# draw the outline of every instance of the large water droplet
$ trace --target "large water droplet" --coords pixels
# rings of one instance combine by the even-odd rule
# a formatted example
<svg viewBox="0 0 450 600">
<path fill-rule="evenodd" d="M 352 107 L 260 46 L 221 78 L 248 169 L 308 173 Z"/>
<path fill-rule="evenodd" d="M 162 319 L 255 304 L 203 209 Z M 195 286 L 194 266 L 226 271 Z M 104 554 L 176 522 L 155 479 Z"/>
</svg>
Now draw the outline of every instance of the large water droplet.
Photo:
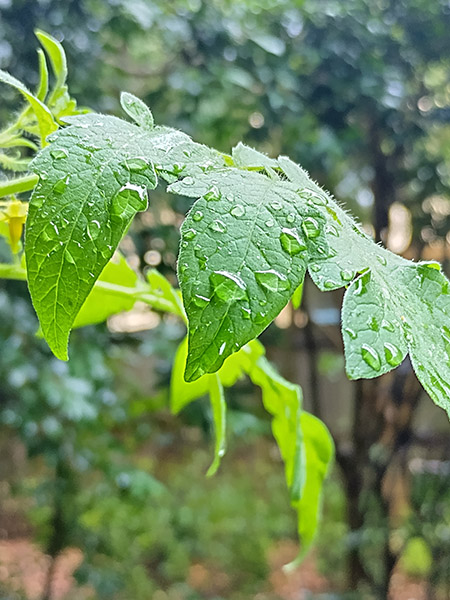
<svg viewBox="0 0 450 600">
<path fill-rule="evenodd" d="M 215 271 L 210 275 L 210 279 L 214 292 L 218 298 L 226 302 L 242 299 L 246 297 L 246 286 L 243 280 L 238 275 L 224 271 Z"/>
<path fill-rule="evenodd" d="M 147 209 L 148 204 L 148 200 L 146 192 L 146 188 L 129 183 L 125 184 L 112 199 L 110 211 L 112 216 L 122 216 L 125 211 L 129 207 L 136 211 L 143 211 Z"/>
<path fill-rule="evenodd" d="M 220 200 L 221 195 L 219 190 L 216 186 L 212 186 L 203 196 L 205 200 L 210 201 L 215 201 Z"/>
<path fill-rule="evenodd" d="M 64 149 L 53 149 L 55 150 L 51 150 L 50 153 L 51 157 L 55 160 L 59 160 L 65 158 L 67 158 L 68 154 L 68 152 Z"/>
<path fill-rule="evenodd" d="M 66 190 L 69 180 L 69 176 L 66 177 L 61 179 L 57 181 L 53 187 L 53 191 L 56 193 L 61 194 Z"/>
<path fill-rule="evenodd" d="M 193 229 L 188 229 L 185 233 L 184 231 L 183 238 L 188 241 L 189 241 L 195 238 L 197 234 L 197 232 Z"/>
<path fill-rule="evenodd" d="M 199 210 L 196 210 L 193 214 L 192 218 L 193 218 L 194 221 L 198 222 L 202 220 L 204 215 L 203 216 L 203 212 Z"/>
<path fill-rule="evenodd" d="M 312 217 L 308 217 L 303 220 L 302 224 L 302 228 L 306 236 L 310 239 L 314 239 L 320 235 L 320 230 L 319 223 Z"/>
<path fill-rule="evenodd" d="M 371 346 L 367 344 L 362 344 L 361 355 L 363 359 L 373 370 L 378 371 L 381 369 L 381 361 L 378 353 L 376 349 Z"/>
<path fill-rule="evenodd" d="M 87 231 L 88 235 L 91 240 L 95 240 L 98 236 L 100 232 L 101 225 L 99 221 L 95 220 L 93 220 L 93 221 L 89 223 L 87 227 Z"/>
<path fill-rule="evenodd" d="M 302 252 L 307 249 L 306 245 L 300 238 L 297 232 L 294 230 L 283 228 L 280 238 L 281 245 L 284 251 L 293 256 Z"/>
<path fill-rule="evenodd" d="M 258 271 L 255 273 L 255 277 L 259 285 L 273 292 L 277 292 L 289 290 L 291 286 L 289 281 L 286 276 L 281 274 L 275 270 L 271 269 L 271 270 L 262 271 Z"/>
<path fill-rule="evenodd" d="M 127 158 L 123 163 L 126 169 L 132 172 L 140 173 L 146 170 L 149 166 L 149 162 L 145 159 L 140 157 L 134 158 Z"/>
<path fill-rule="evenodd" d="M 398 366 L 401 362 L 403 357 L 402 351 L 398 347 L 393 344 L 386 342 L 384 345 L 384 352 L 386 360 L 388 364 L 394 367 Z"/>
<path fill-rule="evenodd" d="M 210 298 L 197 294 L 193 296 L 193 300 L 194 304 L 200 308 L 205 308 L 203 307 L 207 306 L 210 301 Z"/>
<path fill-rule="evenodd" d="M 359 296 L 363 294 L 367 291 L 366 287 L 370 280 L 371 276 L 370 270 L 364 274 L 359 277 L 354 284 L 354 295 Z"/>
<path fill-rule="evenodd" d="M 218 219 L 216 220 L 215 220 L 209 224 L 209 228 L 214 231 L 219 233 L 223 233 L 226 232 L 227 228 L 224 222 Z"/>
<path fill-rule="evenodd" d="M 355 274 L 354 271 L 348 270 L 342 270 L 340 273 L 341 279 L 345 282 L 349 282 L 353 279 Z"/>
<path fill-rule="evenodd" d="M 238 218 L 244 216 L 245 212 L 245 207 L 239 204 L 236 204 L 231 208 L 230 213 L 233 216 Z"/>
</svg>

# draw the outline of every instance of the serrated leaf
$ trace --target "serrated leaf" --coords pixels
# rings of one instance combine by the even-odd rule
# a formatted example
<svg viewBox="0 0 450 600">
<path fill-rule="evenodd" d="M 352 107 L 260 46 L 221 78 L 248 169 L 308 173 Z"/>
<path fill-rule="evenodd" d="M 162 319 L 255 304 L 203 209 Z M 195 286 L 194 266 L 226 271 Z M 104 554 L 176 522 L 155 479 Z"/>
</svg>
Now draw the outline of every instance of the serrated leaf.
<svg viewBox="0 0 450 600">
<path fill-rule="evenodd" d="M 0 81 L 9 85 L 17 90 L 23 95 L 30 105 L 36 117 L 38 124 L 42 146 L 46 146 L 46 139 L 49 134 L 57 130 L 58 126 L 54 120 L 52 114 L 45 104 L 44 104 L 36 97 L 32 93 L 27 87 L 14 77 L 2 70 L 0 70 Z"/>
<path fill-rule="evenodd" d="M 201 172 L 201 165 L 223 163 L 219 154 L 191 141 L 185 134 L 165 128 L 154 128 L 151 133 L 117 118 L 91 114 L 66 119 L 72 125 L 53 135 L 51 148 L 45 148 L 34 160 L 31 167 L 41 178 L 33 193 L 27 222 L 25 246 L 30 293 L 46 339 L 56 356 L 63 359 L 67 358 L 67 339 L 76 316 L 98 277 L 110 259 L 136 212 L 147 208 L 146 188 L 155 188 L 156 178 L 153 164 L 157 163 L 161 169 L 173 169 L 174 163 L 181 165 L 182 156 L 185 162 L 182 167 L 187 174 Z"/>
<path fill-rule="evenodd" d="M 301 195 L 320 210 L 327 221 L 325 232 L 331 251 L 327 257 L 321 257 L 308 265 L 311 276 L 321 290 L 335 289 L 347 285 L 342 312 L 342 325 L 347 373 L 351 379 L 376 377 L 397 367 L 409 352 L 417 377 L 436 404 L 445 409 L 450 417 L 450 285 L 437 263 L 412 263 L 380 247 L 359 229 L 354 221 L 329 195 L 310 179 L 305 171 L 283 156 L 278 162 L 289 179 L 303 189 Z"/>
<path fill-rule="evenodd" d="M 138 125 L 149 130 L 153 129 L 154 125 L 154 120 L 150 109 L 142 100 L 127 92 L 122 92 L 120 98 L 121 105 L 123 109 L 133 120 Z"/>
<path fill-rule="evenodd" d="M 277 161 L 248 146 L 247 146 L 240 142 L 232 150 L 232 156 L 234 163 L 237 167 L 255 168 L 259 169 L 263 167 L 277 168 Z"/>
<path fill-rule="evenodd" d="M 328 253 L 322 230 L 326 219 L 314 208 L 299 200 L 296 188 L 287 182 L 271 179 L 258 173 L 229 168 L 185 179 L 170 186 L 170 191 L 193 197 L 200 197 L 192 208 L 181 228 L 182 239 L 178 265 L 179 279 L 189 323 L 189 355 L 185 377 L 189 381 L 220 368 L 225 358 L 262 332 L 286 304 L 294 291 L 303 280 L 308 261 Z"/>
</svg>

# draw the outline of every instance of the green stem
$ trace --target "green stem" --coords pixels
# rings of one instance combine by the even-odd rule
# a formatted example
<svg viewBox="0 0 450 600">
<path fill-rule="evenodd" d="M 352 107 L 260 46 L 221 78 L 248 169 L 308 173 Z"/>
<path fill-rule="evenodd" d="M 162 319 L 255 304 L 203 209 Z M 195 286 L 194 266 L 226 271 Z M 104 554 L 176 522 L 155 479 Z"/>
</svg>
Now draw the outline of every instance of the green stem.
<svg viewBox="0 0 450 600">
<path fill-rule="evenodd" d="M 31 174 L 12 180 L 0 181 L 0 198 L 14 194 L 16 194 L 32 190 L 36 185 L 39 179 L 38 175 Z"/>
</svg>

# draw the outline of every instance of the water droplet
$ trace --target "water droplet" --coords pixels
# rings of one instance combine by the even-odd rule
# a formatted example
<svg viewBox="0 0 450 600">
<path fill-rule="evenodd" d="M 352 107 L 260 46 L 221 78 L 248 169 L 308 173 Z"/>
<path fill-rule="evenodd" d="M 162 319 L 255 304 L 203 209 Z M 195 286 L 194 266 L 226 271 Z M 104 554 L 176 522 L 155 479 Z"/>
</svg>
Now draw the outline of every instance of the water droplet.
<svg viewBox="0 0 450 600">
<path fill-rule="evenodd" d="M 281 209 L 282 208 L 282 204 L 278 201 L 275 201 L 270 204 L 270 205 L 272 209 L 277 211 Z"/>
<path fill-rule="evenodd" d="M 327 204 L 327 200 L 326 196 L 315 192 L 316 191 L 310 190 L 306 190 L 307 192 L 307 198 L 313 203 L 319 206 L 324 206 Z"/>
<path fill-rule="evenodd" d="M 444 341 L 445 349 L 450 359 L 450 328 L 444 325 L 441 329 L 441 333 Z"/>
<path fill-rule="evenodd" d="M 401 362 L 403 358 L 403 353 L 398 347 L 393 344 L 386 342 L 384 345 L 384 352 L 386 360 L 388 364 L 394 367 L 398 366 Z"/>
<path fill-rule="evenodd" d="M 395 330 L 395 325 L 391 322 L 387 320 L 383 319 L 381 325 L 382 328 L 390 332 L 394 332 Z"/>
<path fill-rule="evenodd" d="M 302 252 L 307 249 L 306 245 L 300 238 L 298 234 L 295 230 L 291 230 L 286 228 L 283 228 L 280 238 L 281 245 L 284 251 L 293 256 Z"/>
<path fill-rule="evenodd" d="M 354 295 L 358 296 L 363 294 L 367 291 L 366 287 L 370 280 L 371 276 L 370 270 L 364 274 L 359 277 L 354 283 Z"/>
<path fill-rule="evenodd" d="M 68 154 L 68 152 L 64 149 L 54 149 L 56 150 L 51 150 L 50 153 L 51 157 L 55 160 L 59 160 L 65 158 L 67 158 Z"/>
<path fill-rule="evenodd" d="M 386 266 L 387 262 L 387 260 L 384 256 L 380 255 L 377 255 L 376 257 L 378 261 L 381 265 Z"/>
<path fill-rule="evenodd" d="M 249 308 L 241 307 L 242 314 L 242 318 L 247 320 L 250 319 L 251 315 L 251 311 Z"/>
<path fill-rule="evenodd" d="M 203 308 L 208 305 L 209 301 L 210 303 L 210 298 L 197 294 L 193 297 L 193 301 L 195 305 L 201 308 Z"/>
<path fill-rule="evenodd" d="M 189 241 L 195 238 L 197 234 L 197 232 L 193 229 L 188 229 L 185 233 L 184 231 L 183 238 L 188 241 Z"/>
<path fill-rule="evenodd" d="M 327 280 L 323 283 L 323 287 L 327 289 L 332 289 L 336 287 L 336 285 L 334 281 L 332 280 Z"/>
<path fill-rule="evenodd" d="M 223 342 L 220 347 L 218 352 L 219 356 L 222 356 L 225 350 L 226 346 L 226 342 Z"/>
<path fill-rule="evenodd" d="M 338 237 L 339 235 L 339 231 L 335 225 L 330 224 L 325 228 L 325 232 L 335 237 Z"/>
<path fill-rule="evenodd" d="M 290 289 L 290 283 L 286 276 L 281 274 L 275 270 L 271 269 L 266 271 L 259 271 L 255 272 L 255 277 L 259 285 L 271 291 L 276 292 L 285 291 Z"/>
<path fill-rule="evenodd" d="M 320 230 L 319 223 L 312 217 L 308 217 L 302 221 L 302 228 L 306 236 L 310 239 L 314 239 L 320 235 Z"/>
<path fill-rule="evenodd" d="M 212 186 L 203 196 L 205 200 L 210 201 L 215 201 L 220 200 L 221 195 L 217 187 L 216 186 Z"/>
<path fill-rule="evenodd" d="M 246 286 L 243 280 L 238 275 L 224 271 L 214 271 L 209 277 L 215 293 L 218 298 L 226 302 L 243 299 L 246 297 Z"/>
<path fill-rule="evenodd" d="M 227 228 L 225 224 L 222 220 L 216 219 L 218 220 L 215 220 L 209 224 L 209 228 L 214 231 L 220 233 L 222 233 L 226 232 Z"/>
<path fill-rule="evenodd" d="M 53 191 L 56 193 L 61 194 L 66 190 L 69 180 L 69 176 L 66 177 L 57 181 L 53 187 Z"/>
<path fill-rule="evenodd" d="M 317 264 L 313 264 L 309 266 L 310 271 L 316 273 L 320 270 L 320 266 Z"/>
<path fill-rule="evenodd" d="M 100 232 L 101 225 L 99 221 L 95 220 L 93 220 L 93 221 L 89 223 L 87 227 L 87 231 L 88 235 L 91 240 L 95 240 L 98 236 Z"/>
<path fill-rule="evenodd" d="M 346 270 L 342 270 L 340 273 L 341 279 L 346 282 L 350 282 L 354 277 L 355 274 L 354 271 Z"/>
<path fill-rule="evenodd" d="M 52 226 L 57 236 L 58 234 L 59 236 L 59 229 L 57 225 L 52 221 L 50 221 L 50 223 Z"/>
<path fill-rule="evenodd" d="M 357 338 L 357 334 L 353 329 L 349 328 L 344 328 L 344 332 L 346 332 L 349 336 L 350 338 L 354 340 Z"/>
<path fill-rule="evenodd" d="M 379 327 L 380 328 L 378 320 L 374 317 L 372 317 L 368 323 L 369 328 L 373 331 L 379 331 Z"/>
<path fill-rule="evenodd" d="M 265 222 L 265 226 L 269 228 L 274 227 L 272 226 L 276 223 L 271 219 L 270 219 Z"/>
<path fill-rule="evenodd" d="M 185 273 L 188 267 L 188 265 L 187 263 L 183 263 L 183 264 L 179 266 L 179 271 L 181 275 Z"/>
<path fill-rule="evenodd" d="M 266 313 L 264 312 L 258 312 L 255 316 L 254 321 L 256 324 L 260 324 L 265 322 L 266 318 Z"/>
<path fill-rule="evenodd" d="M 203 212 L 199 210 L 197 210 L 193 213 L 193 217 L 192 217 L 194 221 L 198 222 L 202 220 L 204 215 L 203 216 Z"/>
<path fill-rule="evenodd" d="M 71 264 L 75 264 L 75 260 L 69 250 L 68 251 L 67 247 L 64 253 L 64 259 Z"/>
<path fill-rule="evenodd" d="M 148 205 L 148 200 L 146 192 L 146 188 L 129 183 L 125 184 L 112 199 L 110 210 L 111 216 L 120 217 L 125 213 L 128 208 L 130 208 L 136 211 L 145 211 Z"/>
<path fill-rule="evenodd" d="M 187 176 L 182 180 L 182 184 L 187 185 L 192 185 L 194 184 L 194 180 L 191 176 Z"/>
<path fill-rule="evenodd" d="M 244 216 L 245 212 L 245 210 L 244 206 L 238 204 L 234 206 L 233 206 L 230 211 L 230 214 L 235 217 L 240 217 Z"/>
<path fill-rule="evenodd" d="M 295 213 L 291 212 L 286 218 L 287 222 L 291 224 L 294 223 L 295 219 Z"/>
<path fill-rule="evenodd" d="M 127 158 L 123 163 L 126 169 L 130 171 L 139 173 L 144 171 L 149 168 L 149 164 L 147 160 L 143 158 L 138 157 L 136 158 Z"/>
<path fill-rule="evenodd" d="M 381 361 L 378 352 L 371 346 L 367 344 L 362 344 L 361 355 L 363 359 L 373 370 L 378 371 L 381 369 Z"/>
</svg>

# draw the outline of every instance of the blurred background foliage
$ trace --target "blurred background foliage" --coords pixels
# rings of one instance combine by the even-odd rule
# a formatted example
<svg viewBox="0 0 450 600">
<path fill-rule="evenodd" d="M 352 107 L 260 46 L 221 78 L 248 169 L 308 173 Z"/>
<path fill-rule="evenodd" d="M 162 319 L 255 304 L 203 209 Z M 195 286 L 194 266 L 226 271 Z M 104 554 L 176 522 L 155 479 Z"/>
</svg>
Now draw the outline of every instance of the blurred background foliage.
<svg viewBox="0 0 450 600">
<path fill-rule="evenodd" d="M 306 406 L 328 423 L 337 443 L 337 465 L 325 493 L 325 517 L 315 553 L 297 573 L 285 576 L 278 567 L 295 555 L 295 525 L 283 481 L 282 467 L 257 397 L 245 381 L 229 392 L 229 453 L 215 478 L 203 478 L 211 457 L 211 417 L 206 403 L 198 402 L 176 418 L 169 415 L 167 390 L 174 351 L 184 332 L 178 321 L 137 308 L 102 325 L 73 332 L 70 363 L 56 361 L 36 334 L 37 324 L 23 283 L 2 281 L 0 293 L 0 504 L 0 597 L 7 599 L 95 598 L 160 600 L 318 598 L 449 598 L 450 590 L 450 426 L 443 412 L 425 398 L 407 364 L 378 380 L 351 383 L 345 380 L 339 324 L 340 292 L 320 294 L 307 282 L 302 308 L 287 307 L 263 336 L 271 357 L 286 377 L 304 386 Z M 227 152 L 240 140 L 271 155 L 286 154 L 303 166 L 358 216 L 367 232 L 407 258 L 440 260 L 447 271 L 450 254 L 450 5 L 444 0 L 143 0 L 0 0 L 0 66 L 33 87 L 37 82 L 36 27 L 62 40 L 68 56 L 70 89 L 80 104 L 102 112 L 119 114 L 119 91 L 132 91 L 151 106 L 157 122 L 184 129 L 196 139 Z M 152 211 L 140 215 L 121 247 L 134 269 L 158 268 L 174 281 L 179 227 L 189 203 L 158 191 L 151 194 Z M 1 89 L 0 122 L 4 125 L 18 107 L 16 95 L 6 87 Z M 32 553 L 12 564 L 15 540 L 34 541 L 47 558 Z M 60 574 L 69 547 L 74 551 L 75 581 Z"/>
</svg>

